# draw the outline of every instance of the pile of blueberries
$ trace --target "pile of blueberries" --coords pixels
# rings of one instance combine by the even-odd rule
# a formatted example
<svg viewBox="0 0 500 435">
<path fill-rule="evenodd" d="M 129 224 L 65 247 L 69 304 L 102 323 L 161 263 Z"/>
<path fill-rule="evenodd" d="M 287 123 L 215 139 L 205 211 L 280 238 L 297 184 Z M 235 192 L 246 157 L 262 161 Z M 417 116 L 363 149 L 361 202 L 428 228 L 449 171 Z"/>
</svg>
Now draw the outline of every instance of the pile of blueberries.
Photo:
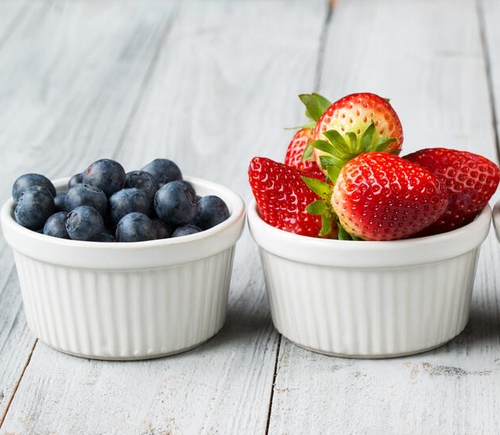
<svg viewBox="0 0 500 435">
<path fill-rule="evenodd" d="M 193 186 L 184 179 L 180 169 L 174 162 L 168 159 L 157 158 L 141 169 L 126 173 L 122 165 L 113 159 L 100 159 L 91 164 L 84 172 L 73 175 L 69 180 L 66 192 L 57 193 L 54 184 L 44 175 L 33 173 L 21 175 L 13 184 L 12 194 L 15 204 L 14 217 L 19 224 L 27 228 L 51 236 L 76 240 L 108 242 L 131 242 L 151 240 L 182 236 L 196 233 L 206 230 L 226 220 L 230 214 L 227 204 L 219 197 L 214 195 L 198 196 Z"/>
</svg>

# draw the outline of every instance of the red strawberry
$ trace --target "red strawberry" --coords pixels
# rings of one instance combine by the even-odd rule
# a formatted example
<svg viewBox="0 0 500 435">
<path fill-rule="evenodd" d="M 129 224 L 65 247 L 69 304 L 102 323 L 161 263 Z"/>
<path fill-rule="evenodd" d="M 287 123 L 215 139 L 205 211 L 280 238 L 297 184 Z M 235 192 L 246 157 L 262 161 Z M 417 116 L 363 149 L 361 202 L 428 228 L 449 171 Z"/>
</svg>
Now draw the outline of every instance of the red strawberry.
<svg viewBox="0 0 500 435">
<path fill-rule="evenodd" d="M 431 226 L 425 229 L 422 235 L 430 235 L 449 231 L 470 223 L 481 210 L 485 207 L 497 188 L 500 180 L 500 170 L 496 164 L 484 157 L 470 152 L 443 148 L 426 148 L 403 157 L 407 160 L 420 165 L 432 172 L 441 182 L 448 196 L 448 208 Z"/>
<path fill-rule="evenodd" d="M 384 151 L 396 154 L 400 152 L 403 141 L 403 129 L 398 116 L 388 100 L 372 93 L 358 93 L 348 95 L 336 101 L 327 108 L 318 120 L 314 129 L 313 138 L 321 143 L 313 143 L 315 156 L 319 166 L 327 172 L 328 166 L 334 165 L 338 170 L 350 159 L 364 152 Z"/>
<path fill-rule="evenodd" d="M 263 220 L 270 225 L 283 230 L 306 236 L 317 237 L 322 227 L 321 217 L 311 215 L 305 210 L 307 205 L 318 199 L 317 195 L 307 187 L 302 177 L 306 174 L 293 167 L 272 160 L 264 157 L 255 157 L 251 160 L 248 172 L 250 185 L 257 204 L 258 209 Z"/>
<path fill-rule="evenodd" d="M 400 151 L 403 141 L 403 130 L 398 116 L 391 105 L 388 100 L 372 93 L 354 93 L 346 96 L 338 100 L 327 108 L 317 122 L 314 133 L 315 139 L 320 139 L 325 131 L 331 130 L 335 130 L 344 135 L 349 132 L 353 132 L 360 136 L 372 122 L 375 124 L 376 132 L 376 136 L 382 138 L 393 138 L 397 139 L 384 151 L 391 152 Z"/>
<path fill-rule="evenodd" d="M 301 128 L 296 132 L 288 146 L 285 157 L 284 162 L 286 165 L 294 167 L 302 171 L 312 175 L 316 174 L 318 176 L 323 174 L 314 160 L 303 160 L 304 152 L 307 146 L 312 140 L 312 134 L 313 132 L 311 128 Z"/>
<path fill-rule="evenodd" d="M 448 203 L 447 194 L 436 176 L 424 168 L 400 157 L 384 152 L 373 152 L 362 154 L 354 158 L 343 166 L 334 186 L 331 200 L 333 208 L 343 228 L 354 237 L 367 240 L 390 240 L 406 238 L 417 233 L 434 222 L 444 211 Z"/>
</svg>

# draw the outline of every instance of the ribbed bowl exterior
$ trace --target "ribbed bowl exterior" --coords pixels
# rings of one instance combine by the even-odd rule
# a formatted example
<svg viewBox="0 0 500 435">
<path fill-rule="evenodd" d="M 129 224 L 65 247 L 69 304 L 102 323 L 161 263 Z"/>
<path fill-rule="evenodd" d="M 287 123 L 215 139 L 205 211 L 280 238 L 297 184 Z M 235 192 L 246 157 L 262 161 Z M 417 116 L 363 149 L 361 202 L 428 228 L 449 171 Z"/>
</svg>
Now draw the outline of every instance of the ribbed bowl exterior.
<svg viewBox="0 0 500 435">
<path fill-rule="evenodd" d="M 341 356 L 378 358 L 400 356 L 432 349 L 450 340 L 463 330 L 468 320 L 478 249 L 452 259 L 430 264 L 395 269 L 390 272 L 380 269 L 351 269 L 309 265 L 293 263 L 262 250 L 261 254 L 273 322 L 277 330 L 294 343 L 314 351 Z"/>
<path fill-rule="evenodd" d="M 163 268 L 121 271 L 94 270 L 63 267 L 34 260 L 16 252 L 15 257 L 28 325 L 38 338 L 55 349 L 80 356 L 104 359 L 140 359 L 158 357 L 185 351 L 202 343 L 216 334 L 225 322 L 233 254 L 232 248 L 215 255 L 192 263 Z"/>
<path fill-rule="evenodd" d="M 15 252 L 15 258 L 27 321 L 31 330 L 41 341 L 58 350 L 80 356 L 103 359 L 142 359 L 163 356 L 184 351 L 199 345 L 213 336 L 220 330 L 225 321 L 233 255 L 232 248 L 213 256 L 194 262 L 165 268 L 119 271 L 93 270 L 64 267 L 35 260 Z"/>
<path fill-rule="evenodd" d="M 78 356 L 98 359 L 125 360 L 154 358 L 186 351 L 201 344 L 216 334 L 225 323 L 235 247 L 245 225 L 245 204 L 239 196 L 224 186 L 194 178 L 188 178 L 200 195 L 218 194 L 229 206 L 230 216 L 225 221 L 207 230 L 189 236 L 132 243 L 108 243 L 75 241 L 46 236 L 24 228 L 15 222 L 13 215 L 13 200 L 7 201 L 0 211 L 4 237 L 13 250 L 28 325 L 37 338 L 55 349 Z M 59 190 L 65 189 L 67 178 L 53 182 Z"/>
<path fill-rule="evenodd" d="M 273 323 L 282 335 L 298 345 L 323 354 L 360 358 L 382 358 L 402 356 L 426 351 L 444 344 L 459 334 L 465 327 L 468 321 L 477 263 L 481 245 L 488 233 L 491 221 L 491 208 L 487 206 L 472 223 L 453 231 L 433 236 L 385 242 L 374 242 L 330 240 L 300 236 L 276 229 L 261 220 L 254 202 L 249 205 L 247 213 L 250 231 L 259 248 Z"/>
</svg>

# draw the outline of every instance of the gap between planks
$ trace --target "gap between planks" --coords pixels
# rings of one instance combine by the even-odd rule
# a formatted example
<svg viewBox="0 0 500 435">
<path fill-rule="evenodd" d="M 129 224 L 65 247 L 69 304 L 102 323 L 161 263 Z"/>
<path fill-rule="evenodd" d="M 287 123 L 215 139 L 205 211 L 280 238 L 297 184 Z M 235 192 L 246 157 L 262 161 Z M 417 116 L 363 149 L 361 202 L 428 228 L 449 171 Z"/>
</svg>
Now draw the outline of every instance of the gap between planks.
<svg viewBox="0 0 500 435">
<path fill-rule="evenodd" d="M 277 345 L 275 360 L 273 376 L 273 381 L 272 381 L 270 398 L 269 403 L 267 419 L 266 424 L 265 435 L 268 435 L 271 422 L 274 395 L 276 379 L 277 379 L 281 345 L 284 337 L 280 334 L 278 334 L 277 337 L 278 342 Z"/>
<path fill-rule="evenodd" d="M 3 414 L 0 418 L 0 430 L 6 417 L 9 411 L 11 405 L 15 397 L 20 384 L 22 381 L 25 373 L 29 365 L 36 346 L 38 342 L 38 339 L 35 340 L 28 357 L 17 382 L 16 383 L 5 408 L 5 412 Z"/>
<path fill-rule="evenodd" d="M 497 157 L 497 161 L 500 161 L 500 140 L 497 126 L 498 124 L 498 118 L 495 103 L 495 92 L 491 69 L 491 59 L 486 31 L 487 25 L 484 14 L 485 14 L 482 2 L 478 0 L 476 3 L 476 9 L 480 25 L 479 28 L 481 45 L 485 62 L 485 70 L 488 92 L 490 109 L 492 118 L 492 125 L 494 133 L 495 146 Z"/>
</svg>

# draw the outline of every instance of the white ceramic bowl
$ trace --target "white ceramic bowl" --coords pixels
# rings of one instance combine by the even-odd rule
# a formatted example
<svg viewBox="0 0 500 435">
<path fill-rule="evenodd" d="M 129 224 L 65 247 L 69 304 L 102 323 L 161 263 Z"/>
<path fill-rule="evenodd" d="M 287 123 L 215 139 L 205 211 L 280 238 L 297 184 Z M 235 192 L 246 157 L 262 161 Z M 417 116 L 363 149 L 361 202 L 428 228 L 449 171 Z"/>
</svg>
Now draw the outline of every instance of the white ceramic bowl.
<svg viewBox="0 0 500 435">
<path fill-rule="evenodd" d="M 169 239 L 128 243 L 85 242 L 61 239 L 40 234 L 22 227 L 13 220 L 13 201 L 7 201 L 0 212 L 5 240 L 13 248 L 28 326 L 38 338 L 55 349 L 72 354 L 91 358 L 123 360 L 153 358 L 181 352 L 199 345 L 213 336 L 221 329 L 225 320 L 235 244 L 240 236 L 245 222 L 245 204 L 238 195 L 225 187 L 203 180 L 186 177 L 193 185 L 199 195 L 216 194 L 228 204 L 231 214 L 228 219 L 215 227 L 197 234 Z M 54 181 L 59 191 L 65 188 L 68 179 Z"/>
<path fill-rule="evenodd" d="M 495 203 L 492 213 L 492 218 L 496 235 L 498 241 L 500 242 L 500 200 Z"/>
<path fill-rule="evenodd" d="M 491 220 L 491 210 L 489 206 L 469 225 L 444 234 L 401 241 L 349 241 L 329 240 L 300 236 L 277 229 L 261 220 L 254 201 L 248 208 L 248 220 L 251 233 L 259 247 L 273 323 L 281 334 L 298 345 L 316 352 L 344 357 L 373 358 L 395 357 L 422 352 L 440 346 L 460 333 L 467 324 L 477 261 L 481 244 L 487 236 Z"/>
</svg>

